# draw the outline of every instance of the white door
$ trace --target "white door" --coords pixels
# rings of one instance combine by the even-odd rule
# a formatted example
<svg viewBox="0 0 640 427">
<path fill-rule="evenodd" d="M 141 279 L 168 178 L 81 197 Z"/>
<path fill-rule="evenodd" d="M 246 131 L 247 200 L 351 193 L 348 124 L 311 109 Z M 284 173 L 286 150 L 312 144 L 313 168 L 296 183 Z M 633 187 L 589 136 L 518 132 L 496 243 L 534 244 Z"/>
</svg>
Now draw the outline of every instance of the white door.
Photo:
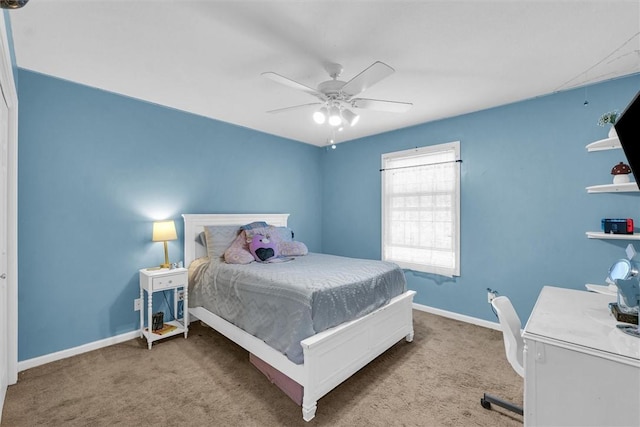
<svg viewBox="0 0 640 427">
<path fill-rule="evenodd" d="M 7 162 L 8 142 L 8 108 L 7 103 L 3 95 L 1 83 L 0 84 L 0 411 L 5 397 L 8 384 L 8 318 L 7 287 L 7 188 L 8 174 Z"/>
<path fill-rule="evenodd" d="M 17 220 L 17 96 L 13 73 L 4 14 L 0 13 L 0 419 L 8 385 L 15 384 L 17 380 Z"/>
</svg>

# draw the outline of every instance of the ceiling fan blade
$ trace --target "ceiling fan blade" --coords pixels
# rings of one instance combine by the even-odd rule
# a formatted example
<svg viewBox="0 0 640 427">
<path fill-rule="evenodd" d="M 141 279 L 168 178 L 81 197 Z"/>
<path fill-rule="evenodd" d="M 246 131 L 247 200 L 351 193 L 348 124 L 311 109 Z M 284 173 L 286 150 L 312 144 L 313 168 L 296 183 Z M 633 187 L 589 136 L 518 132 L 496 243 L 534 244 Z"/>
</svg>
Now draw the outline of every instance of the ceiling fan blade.
<svg viewBox="0 0 640 427">
<path fill-rule="evenodd" d="M 278 113 L 290 111 L 297 109 L 305 108 L 306 107 L 319 105 L 323 105 L 322 103 L 316 102 L 315 103 L 311 103 L 299 105 L 288 107 L 277 109 L 267 111 L 267 113 Z"/>
<path fill-rule="evenodd" d="M 316 90 L 312 88 L 302 84 L 283 76 L 273 72 L 263 72 L 261 75 L 272 80 L 276 82 L 292 88 L 303 91 L 324 100 L 324 95 Z"/>
<path fill-rule="evenodd" d="M 387 64 L 377 61 L 350 80 L 342 87 L 341 92 L 349 96 L 354 96 L 364 91 L 376 83 L 392 74 L 395 70 Z"/>
<path fill-rule="evenodd" d="M 356 108 L 369 109 L 388 112 L 395 112 L 400 113 L 408 111 L 412 107 L 412 103 L 401 102 L 371 99 L 357 98 L 350 101 L 352 106 Z"/>
</svg>

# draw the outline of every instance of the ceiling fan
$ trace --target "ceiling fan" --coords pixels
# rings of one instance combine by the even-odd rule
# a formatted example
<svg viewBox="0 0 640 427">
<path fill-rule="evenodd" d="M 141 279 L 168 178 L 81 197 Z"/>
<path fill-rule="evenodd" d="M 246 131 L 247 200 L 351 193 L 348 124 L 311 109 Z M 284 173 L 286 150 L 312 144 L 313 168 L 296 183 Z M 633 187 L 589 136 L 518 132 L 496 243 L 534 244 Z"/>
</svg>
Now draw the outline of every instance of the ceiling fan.
<svg viewBox="0 0 640 427">
<path fill-rule="evenodd" d="M 279 113 L 312 106 L 320 105 L 313 115 L 314 121 L 319 124 L 327 122 L 333 127 L 339 127 L 345 124 L 354 126 L 360 117 L 348 108 L 361 109 L 368 109 L 380 111 L 401 113 L 407 111 L 412 107 L 412 103 L 355 97 L 396 71 L 384 62 L 377 61 L 347 82 L 338 79 L 343 70 L 342 65 L 335 63 L 328 64 L 325 68 L 331 79 L 320 83 L 316 89 L 297 82 L 274 72 L 265 72 L 261 75 L 283 85 L 308 93 L 321 101 L 272 110 L 267 113 Z"/>
</svg>

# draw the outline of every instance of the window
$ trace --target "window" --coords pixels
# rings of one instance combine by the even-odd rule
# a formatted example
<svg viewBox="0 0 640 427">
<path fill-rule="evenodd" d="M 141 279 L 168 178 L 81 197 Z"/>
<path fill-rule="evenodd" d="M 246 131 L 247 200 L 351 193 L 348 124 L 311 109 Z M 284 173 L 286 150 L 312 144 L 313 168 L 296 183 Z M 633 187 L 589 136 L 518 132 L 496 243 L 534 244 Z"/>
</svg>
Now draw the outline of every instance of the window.
<svg viewBox="0 0 640 427">
<path fill-rule="evenodd" d="M 402 268 L 448 276 L 460 276 L 460 224 L 459 217 L 460 191 L 459 142 L 449 143 L 384 154 L 382 156 L 382 259 L 396 263 Z"/>
</svg>

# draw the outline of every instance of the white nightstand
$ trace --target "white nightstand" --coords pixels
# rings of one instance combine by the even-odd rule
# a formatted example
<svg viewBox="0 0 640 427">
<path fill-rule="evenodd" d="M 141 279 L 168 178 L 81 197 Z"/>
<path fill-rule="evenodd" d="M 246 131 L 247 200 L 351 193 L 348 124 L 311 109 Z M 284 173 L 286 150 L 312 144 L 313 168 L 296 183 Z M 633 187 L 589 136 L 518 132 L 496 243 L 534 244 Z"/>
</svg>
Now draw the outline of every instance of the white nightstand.
<svg viewBox="0 0 640 427">
<path fill-rule="evenodd" d="M 144 303 L 144 293 L 147 292 L 146 308 L 147 318 L 147 328 L 144 327 L 144 323 L 145 305 L 142 306 L 140 312 L 140 337 L 146 337 L 148 344 L 150 350 L 153 342 L 157 340 L 183 333 L 187 339 L 188 329 L 188 270 L 184 268 L 178 268 L 176 269 L 143 269 L 139 270 L 140 274 L 139 282 L 140 286 L 140 302 Z M 154 292 L 173 290 L 173 313 L 176 318 L 164 322 L 165 326 L 170 325 L 176 328 L 161 335 L 150 331 L 152 323 L 153 299 Z M 178 304 L 181 294 L 183 301 L 182 317 L 178 319 Z"/>
</svg>

